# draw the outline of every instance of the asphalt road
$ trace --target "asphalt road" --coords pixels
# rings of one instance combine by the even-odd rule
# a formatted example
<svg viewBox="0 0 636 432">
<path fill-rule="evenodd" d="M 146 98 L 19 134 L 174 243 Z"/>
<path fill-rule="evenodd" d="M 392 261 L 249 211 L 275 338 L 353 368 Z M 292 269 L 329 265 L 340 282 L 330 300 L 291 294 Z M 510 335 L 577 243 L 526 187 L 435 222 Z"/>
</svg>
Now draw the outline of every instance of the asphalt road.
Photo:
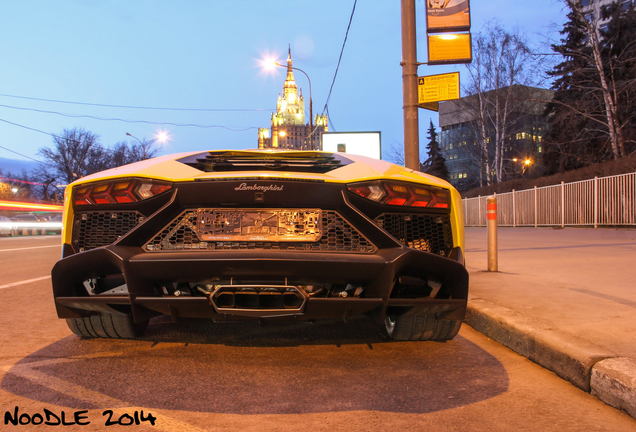
<svg viewBox="0 0 636 432">
<path fill-rule="evenodd" d="M 59 236 L 0 239 L 0 398 L 1 430 L 48 430 L 57 418 L 71 424 L 61 430 L 104 430 L 108 421 L 115 424 L 106 430 L 219 431 L 310 430 L 315 431 L 424 430 L 447 431 L 635 431 L 636 420 L 610 407 L 464 325 L 456 339 L 445 343 L 427 342 L 395 342 L 388 340 L 380 327 L 365 319 L 352 320 L 348 325 L 333 322 L 282 325 L 218 324 L 189 319 L 176 323 L 160 318 L 152 320 L 145 338 L 136 341 L 82 340 L 72 335 L 63 321 L 55 316 L 48 272 L 60 255 Z M 15 426 L 4 419 L 16 417 L 24 424 Z M 155 416 L 154 427 L 147 415 Z"/>
</svg>

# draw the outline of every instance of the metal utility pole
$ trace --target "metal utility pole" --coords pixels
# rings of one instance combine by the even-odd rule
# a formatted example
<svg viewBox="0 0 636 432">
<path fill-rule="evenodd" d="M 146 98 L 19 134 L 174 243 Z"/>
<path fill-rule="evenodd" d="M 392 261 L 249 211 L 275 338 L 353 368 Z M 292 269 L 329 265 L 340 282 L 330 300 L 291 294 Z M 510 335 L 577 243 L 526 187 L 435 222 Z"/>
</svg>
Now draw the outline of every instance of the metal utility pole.
<svg viewBox="0 0 636 432">
<path fill-rule="evenodd" d="M 403 93 L 404 138 L 404 159 L 406 167 L 415 170 L 420 170 L 419 152 L 419 122 L 418 118 L 417 69 L 416 22 L 415 7 L 415 0 L 401 0 L 402 42 Z"/>
</svg>

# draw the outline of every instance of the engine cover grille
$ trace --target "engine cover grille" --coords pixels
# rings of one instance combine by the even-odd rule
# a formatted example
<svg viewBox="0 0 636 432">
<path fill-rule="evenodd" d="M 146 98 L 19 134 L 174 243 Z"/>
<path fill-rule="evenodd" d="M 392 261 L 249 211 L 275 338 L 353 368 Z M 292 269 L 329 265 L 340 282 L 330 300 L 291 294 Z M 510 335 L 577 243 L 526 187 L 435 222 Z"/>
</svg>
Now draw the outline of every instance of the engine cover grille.
<svg viewBox="0 0 636 432">
<path fill-rule="evenodd" d="M 145 250 L 150 252 L 184 250 L 246 250 L 255 249 L 301 251 L 314 252 L 319 251 L 328 252 L 373 253 L 376 249 L 372 243 L 335 211 L 322 210 L 321 232 L 323 236 L 316 242 L 286 242 L 232 241 L 201 241 L 198 237 L 195 230 L 197 218 L 197 209 L 185 211 L 166 227 L 144 246 Z"/>
<path fill-rule="evenodd" d="M 143 215 L 137 211 L 91 211 L 75 213 L 73 227 L 72 242 L 75 249 L 80 252 L 111 244 L 134 228 L 138 224 L 143 220 Z"/>
<path fill-rule="evenodd" d="M 430 215 L 416 214 L 384 213 L 374 219 L 377 224 L 388 232 L 406 246 L 412 248 L 426 251 L 445 256 L 448 255 L 453 247 L 452 231 L 450 223 L 450 217 L 446 215 Z"/>
</svg>

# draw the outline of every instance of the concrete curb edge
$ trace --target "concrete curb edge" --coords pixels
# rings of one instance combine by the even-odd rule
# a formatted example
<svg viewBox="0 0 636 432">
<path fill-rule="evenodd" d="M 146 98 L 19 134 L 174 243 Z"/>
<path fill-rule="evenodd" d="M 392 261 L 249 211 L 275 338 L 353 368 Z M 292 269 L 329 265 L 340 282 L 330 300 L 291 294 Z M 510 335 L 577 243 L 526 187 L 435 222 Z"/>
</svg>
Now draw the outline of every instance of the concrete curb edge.
<svg viewBox="0 0 636 432">
<path fill-rule="evenodd" d="M 567 333 L 549 327 L 549 323 L 533 319 L 507 308 L 482 299 L 471 299 L 468 303 L 467 313 L 464 322 L 476 330 L 545 368 L 579 388 L 594 395 L 607 404 L 621 410 L 636 418 L 636 360 L 616 357 L 616 354 Z"/>
</svg>

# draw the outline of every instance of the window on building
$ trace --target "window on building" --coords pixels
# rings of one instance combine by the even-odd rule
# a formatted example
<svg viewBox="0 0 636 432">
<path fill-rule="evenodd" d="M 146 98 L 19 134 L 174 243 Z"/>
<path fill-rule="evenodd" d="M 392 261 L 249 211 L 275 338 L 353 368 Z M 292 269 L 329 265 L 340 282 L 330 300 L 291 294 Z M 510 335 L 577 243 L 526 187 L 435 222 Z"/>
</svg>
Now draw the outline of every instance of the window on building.
<svg viewBox="0 0 636 432">
<path fill-rule="evenodd" d="M 591 2 L 591 0 L 581 0 L 581 6 L 584 7 L 589 6 Z"/>
<path fill-rule="evenodd" d="M 593 12 L 592 12 L 585 14 L 585 18 L 588 22 L 593 23 L 595 19 L 595 16 Z"/>
</svg>

